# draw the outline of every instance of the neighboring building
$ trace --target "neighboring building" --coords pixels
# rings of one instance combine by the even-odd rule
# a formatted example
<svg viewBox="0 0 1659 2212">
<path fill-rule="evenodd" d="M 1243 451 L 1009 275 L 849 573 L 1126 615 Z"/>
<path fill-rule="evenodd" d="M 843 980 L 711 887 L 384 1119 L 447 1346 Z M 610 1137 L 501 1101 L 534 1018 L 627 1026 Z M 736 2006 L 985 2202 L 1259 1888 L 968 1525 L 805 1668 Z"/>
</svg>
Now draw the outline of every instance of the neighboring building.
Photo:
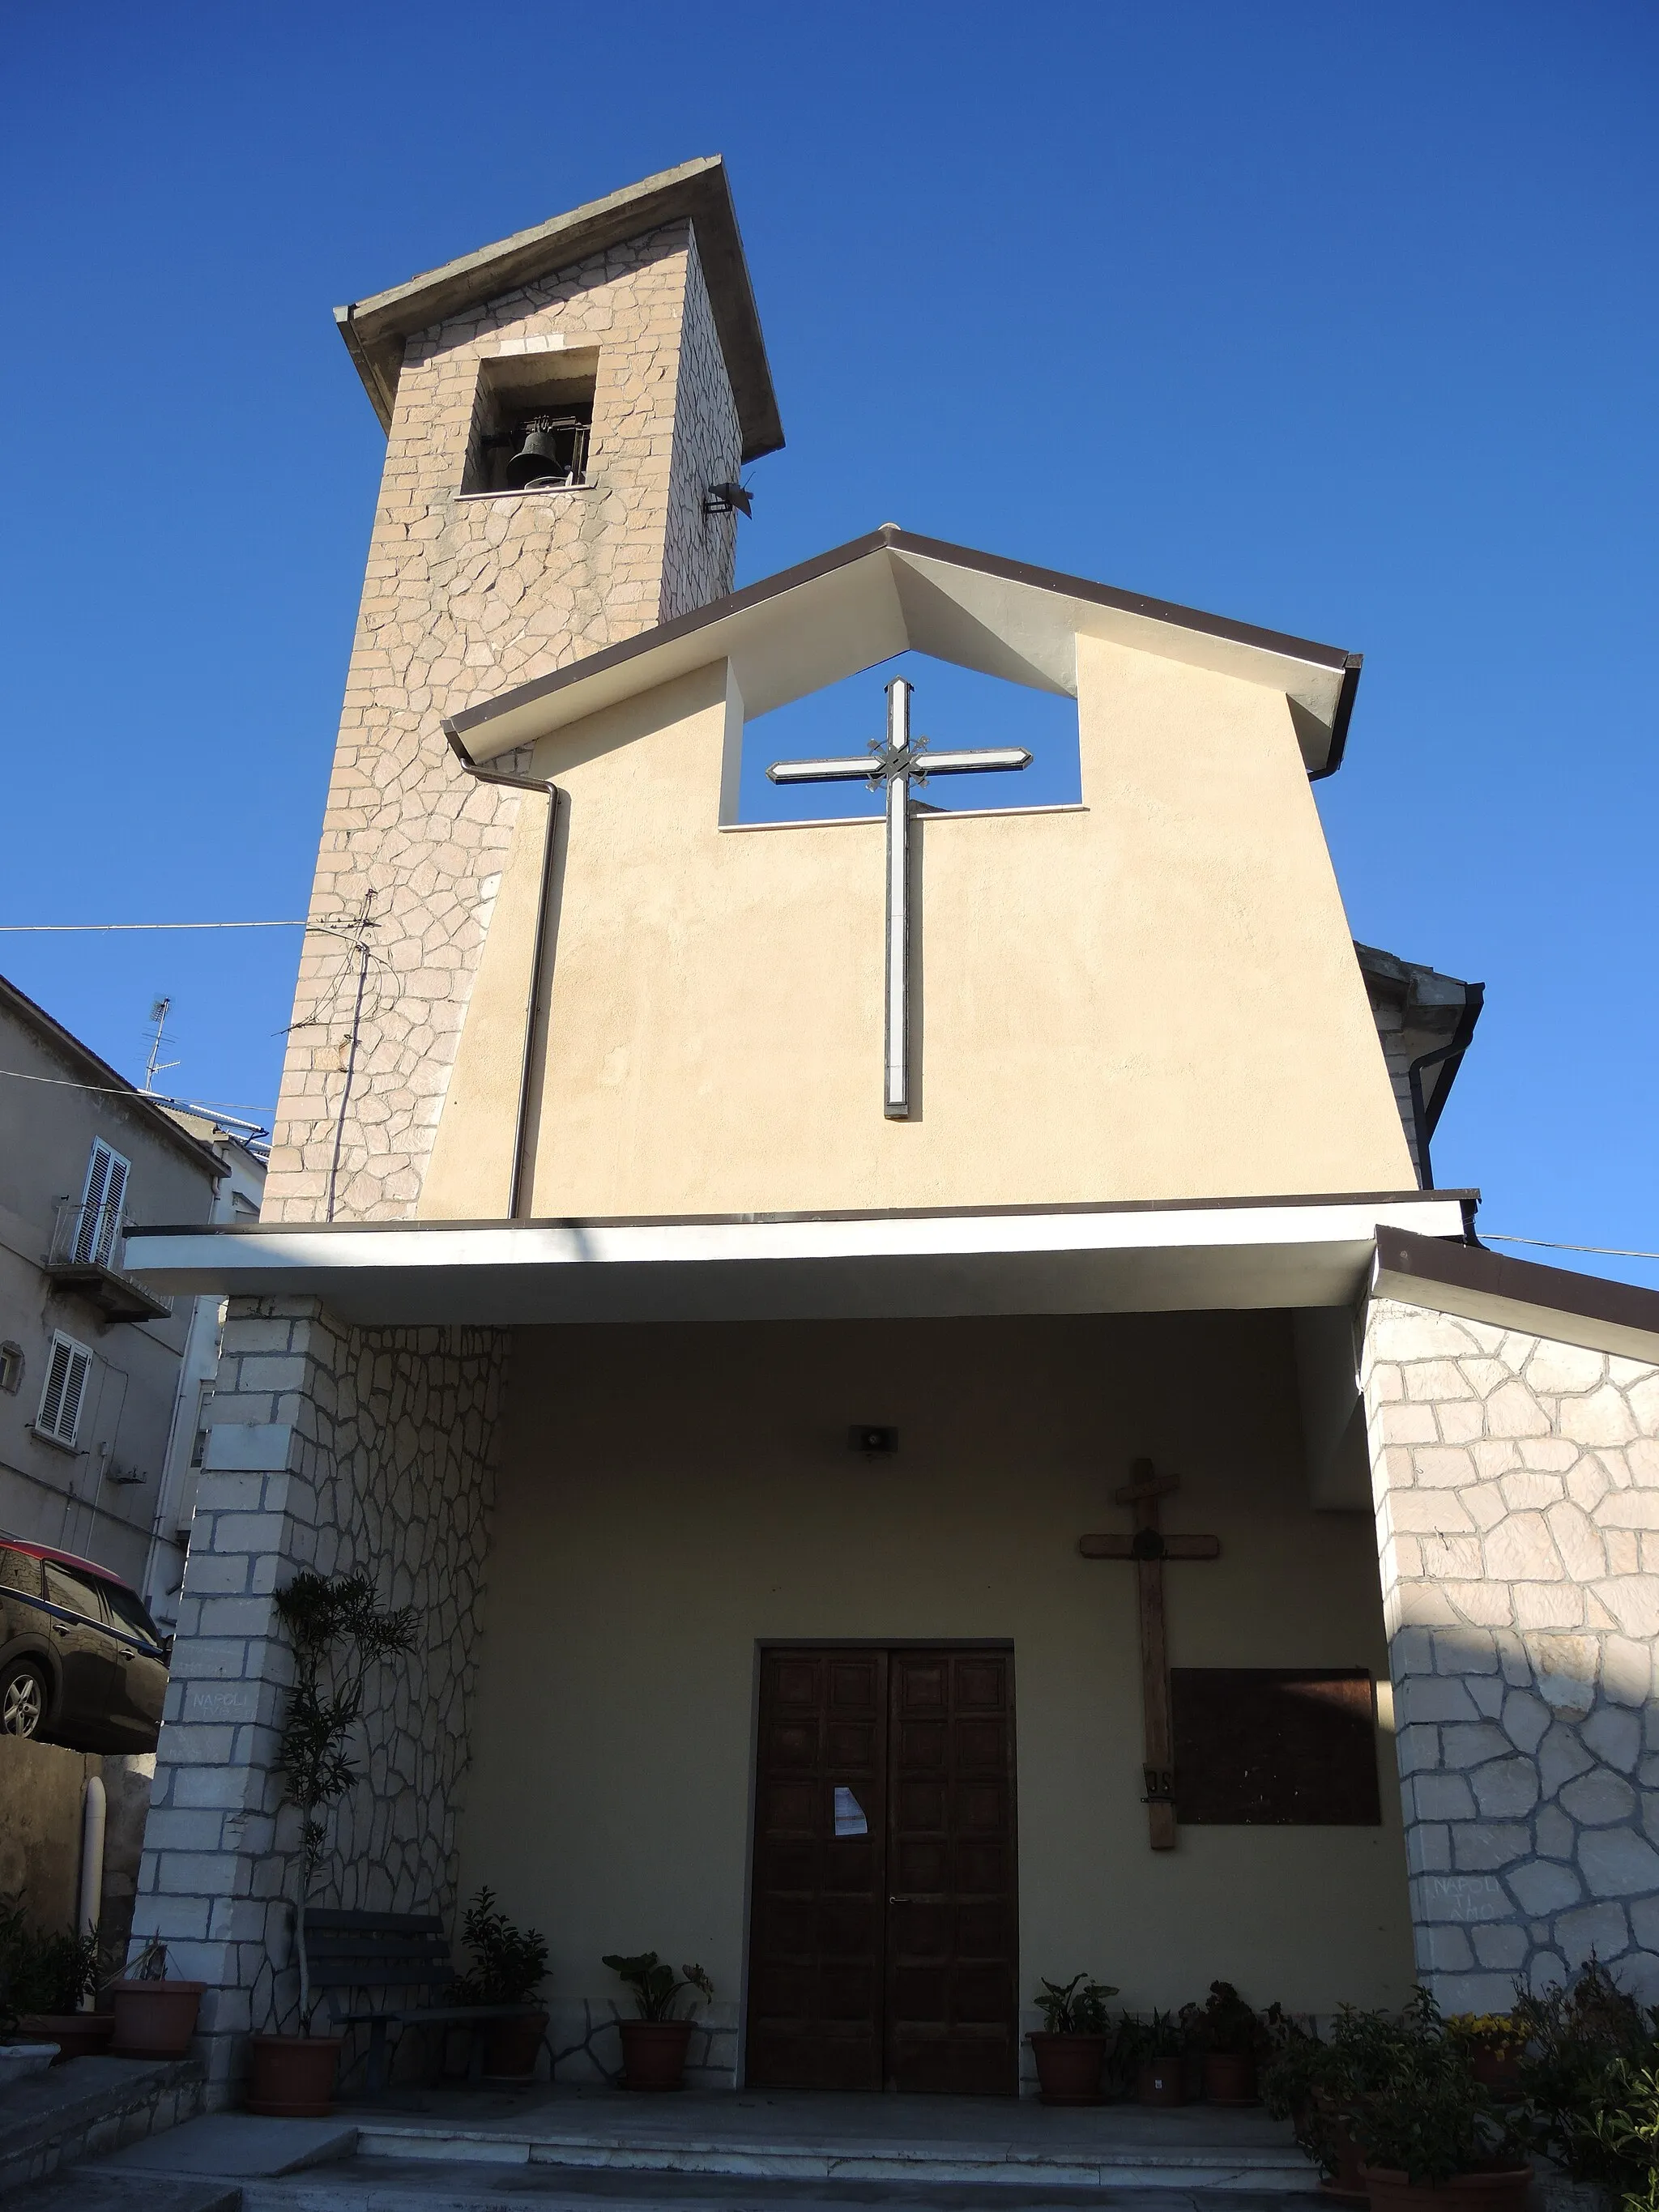
<svg viewBox="0 0 1659 2212">
<path fill-rule="evenodd" d="M 215 1201 L 228 1170 L 219 1152 L 143 1094 L 11 984 L 0 978 L 0 1529 L 93 1558 L 143 1589 L 176 1413 L 182 1356 L 197 1330 L 198 1301 L 151 1293 L 125 1270 L 125 1237 L 131 1224 L 204 1223 L 228 1217 Z"/>
<path fill-rule="evenodd" d="M 172 1424 L 155 1511 L 152 1540 L 143 1591 L 153 1616 L 165 1630 L 174 1626 L 214 1383 L 219 1362 L 225 1300 L 209 1295 L 192 1300 Z M 224 1170 L 214 1200 L 213 1222 L 234 1225 L 258 1220 L 266 1163 L 245 1127 L 240 1132 L 210 1116 L 168 1107 L 168 1117 L 216 1155 Z"/>
<path fill-rule="evenodd" d="M 229 1299 L 135 1927 L 209 1986 L 202 2047 L 219 2098 L 291 1979 L 291 1847 L 272 1764 L 290 1666 L 270 1595 L 300 1568 L 360 1571 L 416 1616 L 417 1647 L 375 1682 L 368 1779 L 345 1802 L 326 1875 L 329 1903 L 443 1912 L 482 1882 L 549 1936 L 562 2074 L 615 2058 L 607 1946 L 702 1960 L 719 1989 L 694 2081 L 1013 2090 L 1037 1978 L 1101 1973 L 1139 2011 L 1199 1997 L 1216 1976 L 1300 2013 L 1400 2002 L 1419 1972 L 1451 2009 L 1487 2009 L 1597 1952 L 1647 1998 L 1658 1997 L 1659 1296 L 1498 1258 L 1471 1241 L 1479 1194 L 1432 1189 L 1423 1146 L 1479 1010 L 1477 988 L 1353 946 L 1310 782 L 1339 769 L 1360 672 L 1354 654 L 887 526 L 733 592 L 731 481 L 782 437 L 723 170 L 696 162 L 341 311 L 342 329 L 390 441 L 313 896 L 319 923 L 369 916 L 374 988 L 342 993 L 341 945 L 315 933 L 303 963 L 262 1222 L 139 1237 L 147 1282 Z M 899 690 L 884 750 L 818 769 L 887 784 L 884 819 L 745 823 L 737 769 L 761 714 L 910 649 L 1078 701 L 1081 804 L 938 813 L 912 805 Z"/>
</svg>

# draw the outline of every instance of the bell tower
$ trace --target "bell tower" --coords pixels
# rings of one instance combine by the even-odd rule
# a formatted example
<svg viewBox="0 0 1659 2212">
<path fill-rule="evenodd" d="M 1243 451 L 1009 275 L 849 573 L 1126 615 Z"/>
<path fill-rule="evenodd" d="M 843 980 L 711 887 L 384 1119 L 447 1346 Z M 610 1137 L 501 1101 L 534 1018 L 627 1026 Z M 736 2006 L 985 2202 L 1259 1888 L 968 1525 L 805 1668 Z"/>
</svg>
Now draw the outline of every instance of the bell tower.
<svg viewBox="0 0 1659 2212">
<path fill-rule="evenodd" d="M 732 586 L 736 517 L 712 492 L 783 438 L 724 164 L 714 157 L 683 165 L 337 312 L 337 322 L 388 441 L 331 781 L 266 1188 L 267 1220 L 395 1219 L 414 1216 L 483 939 L 524 795 L 468 771 L 445 742 L 443 718 L 726 594 Z"/>
</svg>

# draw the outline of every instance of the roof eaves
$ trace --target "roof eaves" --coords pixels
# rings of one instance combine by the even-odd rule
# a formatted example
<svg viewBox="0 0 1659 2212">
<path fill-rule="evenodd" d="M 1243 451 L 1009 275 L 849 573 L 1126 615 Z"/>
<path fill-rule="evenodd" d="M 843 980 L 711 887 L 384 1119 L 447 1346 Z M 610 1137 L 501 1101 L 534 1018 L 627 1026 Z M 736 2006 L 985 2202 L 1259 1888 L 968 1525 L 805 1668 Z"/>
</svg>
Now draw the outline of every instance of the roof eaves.
<svg viewBox="0 0 1659 2212">
<path fill-rule="evenodd" d="M 384 428 L 389 429 L 406 338 L 453 315 L 587 259 L 610 246 L 682 219 L 691 222 L 743 432 L 744 461 L 779 450 L 785 440 L 725 162 L 717 156 L 699 157 L 493 243 L 366 299 L 334 309 L 335 319 Z"/>
<path fill-rule="evenodd" d="M 1362 657 L 1338 648 L 1049 569 L 905 531 L 893 523 L 709 603 L 673 621 L 648 629 L 445 719 L 442 726 L 456 750 L 469 759 L 463 740 L 466 732 L 642 655 L 790 592 L 885 549 L 945 563 L 1340 672 L 1342 683 L 1332 748 L 1345 738 Z M 1318 772 L 1331 774 L 1334 758 Z"/>
</svg>

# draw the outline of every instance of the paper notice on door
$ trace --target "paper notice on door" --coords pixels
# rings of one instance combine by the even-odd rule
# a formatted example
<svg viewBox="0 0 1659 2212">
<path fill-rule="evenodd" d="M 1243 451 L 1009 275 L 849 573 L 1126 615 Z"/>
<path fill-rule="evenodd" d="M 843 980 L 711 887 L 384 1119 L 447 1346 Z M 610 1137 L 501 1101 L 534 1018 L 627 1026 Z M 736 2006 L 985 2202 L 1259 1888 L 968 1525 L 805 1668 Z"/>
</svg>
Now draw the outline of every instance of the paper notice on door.
<svg viewBox="0 0 1659 2212">
<path fill-rule="evenodd" d="M 868 1826 L 866 1815 L 852 1790 L 843 1786 L 837 1786 L 834 1792 L 835 1834 L 839 1837 L 867 1836 Z"/>
</svg>

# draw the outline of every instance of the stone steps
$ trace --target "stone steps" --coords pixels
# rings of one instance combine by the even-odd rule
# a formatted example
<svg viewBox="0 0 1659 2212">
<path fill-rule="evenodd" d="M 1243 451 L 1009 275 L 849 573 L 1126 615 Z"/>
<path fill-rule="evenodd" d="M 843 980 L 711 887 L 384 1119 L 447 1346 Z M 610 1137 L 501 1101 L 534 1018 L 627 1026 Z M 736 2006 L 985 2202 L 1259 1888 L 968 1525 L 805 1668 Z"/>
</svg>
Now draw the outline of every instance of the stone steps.
<svg viewBox="0 0 1659 2212">
<path fill-rule="evenodd" d="M 0 2200 L 8 2212 L 26 2185 L 44 2181 L 61 2167 L 131 2144 L 191 2118 L 202 2108 L 204 2069 L 192 2061 L 155 2062 L 106 2057 L 76 2058 L 0 2093 Z"/>
<path fill-rule="evenodd" d="M 717 2178 L 727 2182 L 970 2187 L 1001 2191 L 1073 2191 L 1191 2190 L 1304 2196 L 1317 2188 L 1317 2175 L 1292 2145 L 1143 2140 L 1025 2142 L 755 2136 L 622 2129 L 473 2128 L 423 2119 L 406 2122 L 359 2119 L 356 2161 L 495 2165 L 576 2172 Z"/>
<path fill-rule="evenodd" d="M 538 2163 L 411 2161 L 371 2156 L 284 2178 L 242 2183 L 241 2212 L 504 2212 L 510 2206 L 533 2205 L 538 2212 L 1202 2212 L 1212 2193 L 1188 2176 L 1182 2185 L 1146 2189 L 1054 2187 L 1038 2183 L 951 2184 L 911 2179 L 887 2183 L 749 2179 L 726 2175 L 585 2170 Z M 1227 2212 L 1299 2212 L 1307 2197 L 1271 2189 L 1229 2191 Z"/>
</svg>

